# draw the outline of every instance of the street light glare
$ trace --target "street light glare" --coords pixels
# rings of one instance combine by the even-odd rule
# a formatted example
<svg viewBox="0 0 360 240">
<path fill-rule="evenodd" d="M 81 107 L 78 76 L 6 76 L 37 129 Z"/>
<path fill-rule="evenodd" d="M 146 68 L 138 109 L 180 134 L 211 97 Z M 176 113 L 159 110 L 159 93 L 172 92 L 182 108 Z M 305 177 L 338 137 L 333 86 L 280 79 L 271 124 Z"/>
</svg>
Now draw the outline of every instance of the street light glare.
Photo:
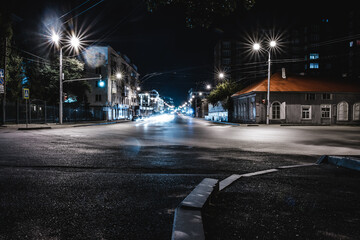
<svg viewBox="0 0 360 240">
<path fill-rule="evenodd" d="M 253 46 L 253 49 L 257 51 L 258 50 L 260 49 L 260 44 L 259 43 L 255 43 Z"/>
<path fill-rule="evenodd" d="M 55 33 L 54 32 L 51 38 L 52 40 L 55 44 L 59 44 L 58 43 L 60 39 L 59 35 Z"/>
<path fill-rule="evenodd" d="M 71 40 L 70 41 L 71 45 L 76 49 L 80 46 L 80 42 L 79 38 L 75 37 L 77 36 L 72 36 Z"/>
<path fill-rule="evenodd" d="M 121 73 L 117 73 L 116 76 L 117 79 L 121 79 L 122 78 L 122 74 Z"/>
<path fill-rule="evenodd" d="M 138 92 L 139 91 L 142 89 L 139 87 L 136 88 Z"/>
<path fill-rule="evenodd" d="M 275 41 L 271 41 L 270 44 L 271 47 L 275 47 L 276 46 L 276 42 Z"/>
<path fill-rule="evenodd" d="M 219 73 L 219 78 L 222 79 L 223 79 L 225 75 L 223 74 L 225 73 Z"/>
<path fill-rule="evenodd" d="M 209 84 L 205 87 L 208 89 L 212 88 L 211 87 L 211 85 Z"/>
</svg>

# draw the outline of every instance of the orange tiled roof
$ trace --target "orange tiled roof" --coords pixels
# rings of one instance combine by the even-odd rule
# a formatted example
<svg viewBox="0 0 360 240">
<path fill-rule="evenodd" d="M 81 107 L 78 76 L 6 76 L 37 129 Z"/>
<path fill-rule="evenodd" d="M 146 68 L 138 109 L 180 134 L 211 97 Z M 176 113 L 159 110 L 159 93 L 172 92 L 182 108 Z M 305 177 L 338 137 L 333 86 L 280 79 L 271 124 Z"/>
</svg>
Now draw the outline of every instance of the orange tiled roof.
<svg viewBox="0 0 360 240">
<path fill-rule="evenodd" d="M 306 76 L 289 76 L 285 79 L 282 78 L 280 73 L 276 73 L 271 76 L 270 83 L 270 91 L 273 92 L 349 92 L 353 92 L 360 93 L 360 84 L 351 83 L 342 81 L 336 81 L 323 78 L 310 77 Z M 267 92 L 267 78 L 251 85 L 232 95 L 232 96 L 236 96 L 251 92 Z"/>
</svg>

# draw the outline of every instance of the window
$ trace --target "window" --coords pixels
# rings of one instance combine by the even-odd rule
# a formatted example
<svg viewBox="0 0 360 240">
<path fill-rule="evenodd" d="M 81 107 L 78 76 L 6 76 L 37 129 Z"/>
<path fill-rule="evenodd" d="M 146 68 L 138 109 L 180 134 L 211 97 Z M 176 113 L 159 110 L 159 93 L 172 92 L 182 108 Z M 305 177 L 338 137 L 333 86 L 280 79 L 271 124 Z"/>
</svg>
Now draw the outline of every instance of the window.
<svg viewBox="0 0 360 240">
<path fill-rule="evenodd" d="M 355 121 L 359 121 L 360 119 L 360 103 L 355 103 L 353 106 L 353 120 Z"/>
<path fill-rule="evenodd" d="M 310 57 L 309 55 L 310 60 L 315 59 L 319 59 L 319 53 L 310 53 Z"/>
<path fill-rule="evenodd" d="M 306 93 L 305 96 L 305 100 L 315 100 L 315 93 Z"/>
<path fill-rule="evenodd" d="M 330 118 L 331 115 L 330 114 L 331 105 L 321 105 L 321 118 Z"/>
<path fill-rule="evenodd" d="M 278 102 L 274 102 L 272 105 L 272 119 L 280 119 L 280 103 Z"/>
<path fill-rule="evenodd" d="M 349 43 L 349 47 L 353 47 L 353 43 L 355 42 L 351 41 Z"/>
<path fill-rule="evenodd" d="M 95 101 L 97 102 L 101 102 L 101 94 L 96 94 L 95 97 Z"/>
<path fill-rule="evenodd" d="M 304 119 L 311 119 L 311 106 L 301 106 L 301 118 Z"/>
<path fill-rule="evenodd" d="M 340 102 L 339 104 L 338 102 L 337 109 L 337 120 L 340 121 L 347 121 L 348 119 L 348 103 L 346 102 Z"/>
<path fill-rule="evenodd" d="M 323 93 L 322 96 L 322 100 L 331 100 L 332 98 L 332 94 L 328 93 Z"/>
<path fill-rule="evenodd" d="M 225 65 L 229 65 L 230 63 L 230 58 L 223 58 L 222 60 L 222 64 Z"/>
<path fill-rule="evenodd" d="M 225 41 L 222 43 L 222 47 L 225 48 L 230 48 L 230 43 L 231 42 Z"/>
<path fill-rule="evenodd" d="M 223 50 L 222 53 L 223 56 L 229 57 L 230 55 L 230 50 Z"/>
<path fill-rule="evenodd" d="M 310 69 L 318 69 L 319 67 L 319 63 L 310 63 Z"/>
</svg>

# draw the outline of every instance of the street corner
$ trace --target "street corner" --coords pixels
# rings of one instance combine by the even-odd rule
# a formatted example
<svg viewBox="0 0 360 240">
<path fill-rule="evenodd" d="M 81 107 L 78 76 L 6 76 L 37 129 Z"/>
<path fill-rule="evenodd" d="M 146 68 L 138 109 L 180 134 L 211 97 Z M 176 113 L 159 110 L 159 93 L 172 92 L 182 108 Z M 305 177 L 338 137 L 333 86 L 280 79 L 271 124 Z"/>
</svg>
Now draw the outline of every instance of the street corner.
<svg viewBox="0 0 360 240">
<path fill-rule="evenodd" d="M 295 238 L 304 239 L 325 239 L 332 235 L 337 238 L 356 239 L 360 232 L 358 227 L 360 220 L 352 213 L 360 211 L 360 206 L 352 203 L 360 202 L 360 196 L 358 192 L 358 187 L 360 183 L 360 174 L 356 171 L 329 165 L 319 165 L 315 164 L 302 167 L 283 168 L 279 171 L 248 177 L 242 177 L 231 185 L 218 193 L 210 205 L 205 208 L 203 217 L 206 239 L 291 239 Z"/>
</svg>

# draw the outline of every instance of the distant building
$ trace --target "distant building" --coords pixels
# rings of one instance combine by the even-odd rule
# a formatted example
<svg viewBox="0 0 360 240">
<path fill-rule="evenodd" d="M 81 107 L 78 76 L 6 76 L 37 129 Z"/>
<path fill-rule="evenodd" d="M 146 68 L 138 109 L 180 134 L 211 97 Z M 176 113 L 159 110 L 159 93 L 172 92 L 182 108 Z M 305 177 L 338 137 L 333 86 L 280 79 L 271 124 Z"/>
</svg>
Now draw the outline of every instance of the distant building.
<svg viewBox="0 0 360 240">
<path fill-rule="evenodd" d="M 209 92 L 207 91 L 195 91 L 192 87 L 188 92 L 188 101 L 193 109 L 193 115 L 194 117 L 205 118 L 206 115 L 208 115 L 208 103 L 206 98 L 209 94 Z"/>
<path fill-rule="evenodd" d="M 206 117 L 205 118 L 206 120 L 222 122 L 228 122 L 228 110 L 225 110 L 222 105 L 221 102 L 217 102 L 219 103 L 215 105 L 209 104 L 208 105 L 208 113 Z"/>
<path fill-rule="evenodd" d="M 240 79 L 241 75 L 240 69 L 240 65 L 244 59 L 243 54 L 243 43 L 238 40 L 232 39 L 224 39 L 219 41 L 218 41 L 214 49 L 214 68 L 215 72 L 214 81 L 215 85 L 216 85 L 223 80 L 216 75 L 220 72 L 224 72 L 226 75 L 226 79 L 231 79 L 232 81 L 236 81 Z"/>
<path fill-rule="evenodd" d="M 83 56 L 85 63 L 85 69 L 88 77 L 95 77 L 101 75 L 103 79 L 90 82 L 92 90 L 87 94 L 90 105 L 90 109 L 94 115 L 96 114 L 100 115 L 93 118 L 106 120 L 125 119 L 131 119 L 136 114 L 135 110 L 138 105 L 137 94 L 137 88 L 139 85 L 139 75 L 137 67 L 133 64 L 127 56 L 115 51 L 114 49 L 109 46 L 92 46 L 84 51 Z"/>
<path fill-rule="evenodd" d="M 313 124 L 360 124 L 360 87 L 359 83 L 349 82 L 337 79 L 324 78 L 305 76 L 287 76 L 278 73 L 271 75 L 270 96 L 270 123 Z M 232 96 L 234 103 L 234 108 L 233 117 L 234 121 L 242 123 L 266 123 L 266 117 L 267 78 L 245 88 Z"/>
<path fill-rule="evenodd" d="M 152 90 L 148 92 L 143 92 L 139 94 L 139 104 L 140 115 L 143 116 L 151 116 L 149 115 L 160 113 L 164 111 L 164 105 L 165 107 L 164 101 L 156 90 Z"/>
</svg>

